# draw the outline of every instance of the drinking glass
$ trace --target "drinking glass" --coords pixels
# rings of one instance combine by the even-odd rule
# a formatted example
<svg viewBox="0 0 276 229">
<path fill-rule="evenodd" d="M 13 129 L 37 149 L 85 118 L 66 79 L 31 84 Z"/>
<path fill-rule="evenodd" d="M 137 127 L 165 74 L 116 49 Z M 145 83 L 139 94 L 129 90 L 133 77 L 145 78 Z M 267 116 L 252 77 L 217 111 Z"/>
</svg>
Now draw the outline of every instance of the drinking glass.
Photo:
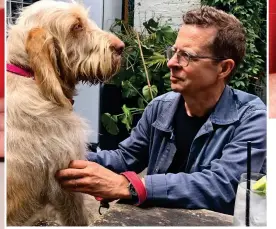
<svg viewBox="0 0 276 229">
<path fill-rule="evenodd" d="M 251 174 L 250 185 L 250 205 L 249 210 L 250 214 L 249 215 L 249 226 L 266 226 L 267 218 L 266 214 L 267 208 L 266 196 L 263 192 L 254 190 L 252 189 L 254 184 L 265 175 L 263 174 L 257 173 L 253 173 Z M 233 224 L 235 226 L 246 226 L 246 202 L 247 180 L 247 174 L 245 173 L 241 175 L 241 176 L 236 195 L 235 204 Z"/>
</svg>

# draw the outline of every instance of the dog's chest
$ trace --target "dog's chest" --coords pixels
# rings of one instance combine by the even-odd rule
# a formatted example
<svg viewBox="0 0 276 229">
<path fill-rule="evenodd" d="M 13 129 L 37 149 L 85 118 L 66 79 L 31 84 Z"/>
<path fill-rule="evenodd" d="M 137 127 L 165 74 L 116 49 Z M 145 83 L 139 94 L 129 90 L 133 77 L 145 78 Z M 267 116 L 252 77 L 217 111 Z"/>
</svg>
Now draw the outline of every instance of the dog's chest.
<svg viewBox="0 0 276 229">
<path fill-rule="evenodd" d="M 78 116 L 73 112 L 57 106 L 44 98 L 36 85 L 32 81 L 24 79 L 16 79 L 10 78 L 7 83 L 8 87 L 7 105 L 7 143 L 8 151 L 28 155 L 28 157 L 36 157 L 45 161 L 60 160 L 68 162 L 68 160 L 79 159 L 83 159 L 87 140 L 88 130 L 84 120 Z"/>
</svg>

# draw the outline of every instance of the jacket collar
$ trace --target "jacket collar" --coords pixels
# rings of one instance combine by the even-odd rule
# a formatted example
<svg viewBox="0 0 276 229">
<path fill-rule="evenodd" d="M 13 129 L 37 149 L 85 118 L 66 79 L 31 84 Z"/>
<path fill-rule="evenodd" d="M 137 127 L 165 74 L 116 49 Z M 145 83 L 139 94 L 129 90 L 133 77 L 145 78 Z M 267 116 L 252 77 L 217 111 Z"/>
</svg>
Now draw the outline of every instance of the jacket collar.
<svg viewBox="0 0 276 229">
<path fill-rule="evenodd" d="M 237 104 L 237 96 L 232 88 L 227 85 L 226 86 L 215 108 L 214 112 L 210 115 L 210 119 L 212 123 L 219 125 L 228 125 L 235 122 L 239 120 Z"/>
<path fill-rule="evenodd" d="M 235 122 L 239 120 L 237 107 L 236 100 L 236 96 L 232 88 L 227 85 L 226 86 L 219 100 L 210 116 L 206 122 L 210 122 L 214 124 L 221 125 L 228 125 Z M 162 131 L 168 132 L 172 132 L 173 128 L 172 126 L 174 115 L 178 106 L 179 101 L 182 95 L 180 93 L 176 93 L 176 96 L 169 101 L 162 105 L 167 107 L 165 107 L 162 113 L 160 113 L 156 120 L 152 125 L 156 128 Z"/>
<path fill-rule="evenodd" d="M 166 106 L 165 107 L 162 112 L 158 115 L 156 121 L 151 125 L 154 127 L 162 131 L 167 132 L 172 132 L 173 130 L 172 124 L 174 116 L 175 113 L 178 106 L 179 101 L 182 95 L 179 93 L 175 93 L 173 97 L 171 100 L 165 101 L 163 101 L 162 106 Z"/>
</svg>

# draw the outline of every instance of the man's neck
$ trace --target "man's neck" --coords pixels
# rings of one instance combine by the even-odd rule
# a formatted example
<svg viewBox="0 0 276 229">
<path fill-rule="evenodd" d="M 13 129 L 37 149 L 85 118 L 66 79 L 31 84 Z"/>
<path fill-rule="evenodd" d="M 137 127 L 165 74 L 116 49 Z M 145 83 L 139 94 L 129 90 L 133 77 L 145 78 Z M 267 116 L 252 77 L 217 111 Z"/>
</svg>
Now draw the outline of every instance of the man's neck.
<svg viewBox="0 0 276 229">
<path fill-rule="evenodd" d="M 185 100 L 185 106 L 187 113 L 189 116 L 193 116 L 202 117 L 209 113 L 215 106 L 217 103 L 225 87 L 225 85 L 219 85 L 215 88 L 213 88 L 209 90 L 205 91 L 198 92 L 195 96 L 195 94 L 182 94 Z"/>
</svg>

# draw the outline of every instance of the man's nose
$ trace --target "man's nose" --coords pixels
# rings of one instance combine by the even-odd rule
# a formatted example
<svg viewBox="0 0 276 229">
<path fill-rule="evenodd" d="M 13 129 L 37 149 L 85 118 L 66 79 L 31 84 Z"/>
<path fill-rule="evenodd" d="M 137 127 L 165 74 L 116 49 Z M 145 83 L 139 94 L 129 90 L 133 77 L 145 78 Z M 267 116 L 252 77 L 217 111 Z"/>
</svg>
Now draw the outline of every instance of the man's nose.
<svg viewBox="0 0 276 229">
<path fill-rule="evenodd" d="M 177 60 L 176 55 L 173 56 L 169 59 L 167 63 L 167 67 L 170 68 L 179 67 L 179 64 Z"/>
</svg>

